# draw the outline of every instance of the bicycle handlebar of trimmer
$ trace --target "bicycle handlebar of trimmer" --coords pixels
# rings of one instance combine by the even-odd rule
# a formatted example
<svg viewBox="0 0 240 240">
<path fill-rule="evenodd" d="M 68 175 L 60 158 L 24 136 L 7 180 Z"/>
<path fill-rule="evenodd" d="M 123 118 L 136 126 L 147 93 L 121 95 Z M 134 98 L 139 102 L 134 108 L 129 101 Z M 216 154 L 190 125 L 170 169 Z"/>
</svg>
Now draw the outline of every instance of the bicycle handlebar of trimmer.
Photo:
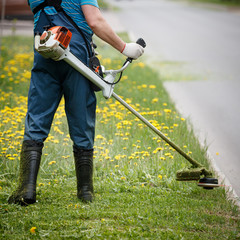
<svg viewBox="0 0 240 240">
<path fill-rule="evenodd" d="M 146 47 L 146 45 L 145 41 L 141 38 L 140 38 L 135 42 L 144 48 Z M 135 59 L 132 58 L 127 58 L 127 61 L 131 62 Z"/>
</svg>

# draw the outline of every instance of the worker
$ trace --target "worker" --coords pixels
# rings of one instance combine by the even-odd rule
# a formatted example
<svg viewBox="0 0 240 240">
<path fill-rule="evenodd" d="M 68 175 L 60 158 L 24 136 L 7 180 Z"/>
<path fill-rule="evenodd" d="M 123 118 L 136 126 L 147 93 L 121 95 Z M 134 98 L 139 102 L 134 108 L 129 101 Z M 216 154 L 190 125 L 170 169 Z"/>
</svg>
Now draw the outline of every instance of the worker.
<svg viewBox="0 0 240 240">
<path fill-rule="evenodd" d="M 73 143 L 73 152 L 75 163 L 77 182 L 77 197 L 85 202 L 91 202 L 93 198 L 93 150 L 94 144 L 95 122 L 96 98 L 91 82 L 64 61 L 57 62 L 51 59 L 45 59 L 39 53 L 35 51 L 28 97 L 28 109 L 25 120 L 25 127 L 24 138 L 21 150 L 20 157 L 19 181 L 17 189 L 9 198 L 7 202 L 23 205 L 28 205 L 36 202 L 36 184 L 44 142 L 48 136 L 54 116 L 60 101 L 63 95 L 65 102 L 65 110 L 68 122 L 70 136 Z M 135 43 L 126 43 L 117 35 L 106 21 L 100 12 L 97 0 L 29 0 L 28 2 L 34 14 L 34 34 L 41 33 L 48 27 L 55 26 L 63 26 L 69 29 L 72 33 L 72 38 L 70 44 L 71 52 L 85 64 L 89 64 L 89 59 L 93 53 L 90 45 L 93 33 L 117 50 L 126 56 L 131 58 L 136 59 L 142 55 L 144 50 L 141 46 Z"/>
</svg>

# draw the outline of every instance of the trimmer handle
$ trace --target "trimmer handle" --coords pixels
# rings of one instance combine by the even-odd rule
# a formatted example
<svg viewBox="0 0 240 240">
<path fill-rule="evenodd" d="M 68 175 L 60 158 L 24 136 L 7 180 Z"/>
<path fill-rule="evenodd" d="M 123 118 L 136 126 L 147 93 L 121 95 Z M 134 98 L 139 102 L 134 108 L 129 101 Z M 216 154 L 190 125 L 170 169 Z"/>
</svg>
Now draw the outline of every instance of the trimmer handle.
<svg viewBox="0 0 240 240">
<path fill-rule="evenodd" d="M 141 38 L 140 38 L 135 42 L 140 45 L 144 48 L 146 47 L 146 45 L 145 41 Z"/>
<path fill-rule="evenodd" d="M 142 38 L 140 38 L 135 42 L 144 48 L 146 47 L 146 43 L 145 42 Z M 131 58 L 127 58 L 127 62 L 128 60 L 130 63 L 135 59 Z"/>
</svg>

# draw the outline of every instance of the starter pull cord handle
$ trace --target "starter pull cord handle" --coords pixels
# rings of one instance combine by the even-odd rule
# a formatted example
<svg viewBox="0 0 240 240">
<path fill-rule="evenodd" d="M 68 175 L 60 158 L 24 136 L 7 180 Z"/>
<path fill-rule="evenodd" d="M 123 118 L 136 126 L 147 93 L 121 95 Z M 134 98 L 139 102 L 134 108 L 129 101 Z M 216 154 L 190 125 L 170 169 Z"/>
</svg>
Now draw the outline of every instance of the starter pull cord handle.
<svg viewBox="0 0 240 240">
<path fill-rule="evenodd" d="M 146 45 L 145 41 L 141 38 L 140 38 L 135 42 L 144 48 L 146 47 Z M 131 58 L 128 57 L 126 61 L 127 63 L 127 61 L 131 63 L 131 62 L 135 59 Z"/>
</svg>

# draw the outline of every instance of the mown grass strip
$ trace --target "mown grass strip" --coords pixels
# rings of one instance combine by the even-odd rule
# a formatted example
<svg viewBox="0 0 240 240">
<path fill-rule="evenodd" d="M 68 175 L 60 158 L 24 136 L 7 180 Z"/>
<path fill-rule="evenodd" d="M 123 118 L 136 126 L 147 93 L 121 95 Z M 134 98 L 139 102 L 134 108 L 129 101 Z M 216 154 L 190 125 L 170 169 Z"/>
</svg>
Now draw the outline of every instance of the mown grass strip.
<svg viewBox="0 0 240 240">
<path fill-rule="evenodd" d="M 9 195 L 16 186 L 19 161 L 19 152 L 23 136 L 24 118 L 27 106 L 27 91 L 29 83 L 29 73 L 33 55 L 32 50 L 32 39 L 26 38 L 10 39 L 4 38 L 4 45 L 3 66 L 0 77 L 1 96 L 0 101 L 0 212 L 1 216 L 0 227 L 0 235 L 4 239 L 142 239 L 239 239 L 239 211 L 231 202 L 227 201 L 224 189 L 220 188 L 213 191 L 205 191 L 192 183 L 175 182 L 175 170 L 185 167 L 188 163 L 117 102 L 113 99 L 105 100 L 100 93 L 97 93 L 98 100 L 96 138 L 94 159 L 95 163 L 94 181 L 95 185 L 95 201 L 91 204 L 83 204 L 76 198 L 76 183 L 72 152 L 72 144 L 68 134 L 68 129 L 64 109 L 64 100 L 60 104 L 49 136 L 45 143 L 37 190 L 37 204 L 25 208 L 7 204 L 7 199 Z M 122 81 L 116 87 L 115 91 L 170 138 L 203 164 L 207 165 L 206 149 L 201 149 L 197 140 L 187 126 L 187 121 L 178 114 L 163 87 L 157 73 L 140 61 L 135 61 L 124 74 Z M 106 45 L 102 45 L 99 51 L 106 54 L 100 59 L 107 69 L 120 67 L 124 59 L 109 49 Z"/>
</svg>

